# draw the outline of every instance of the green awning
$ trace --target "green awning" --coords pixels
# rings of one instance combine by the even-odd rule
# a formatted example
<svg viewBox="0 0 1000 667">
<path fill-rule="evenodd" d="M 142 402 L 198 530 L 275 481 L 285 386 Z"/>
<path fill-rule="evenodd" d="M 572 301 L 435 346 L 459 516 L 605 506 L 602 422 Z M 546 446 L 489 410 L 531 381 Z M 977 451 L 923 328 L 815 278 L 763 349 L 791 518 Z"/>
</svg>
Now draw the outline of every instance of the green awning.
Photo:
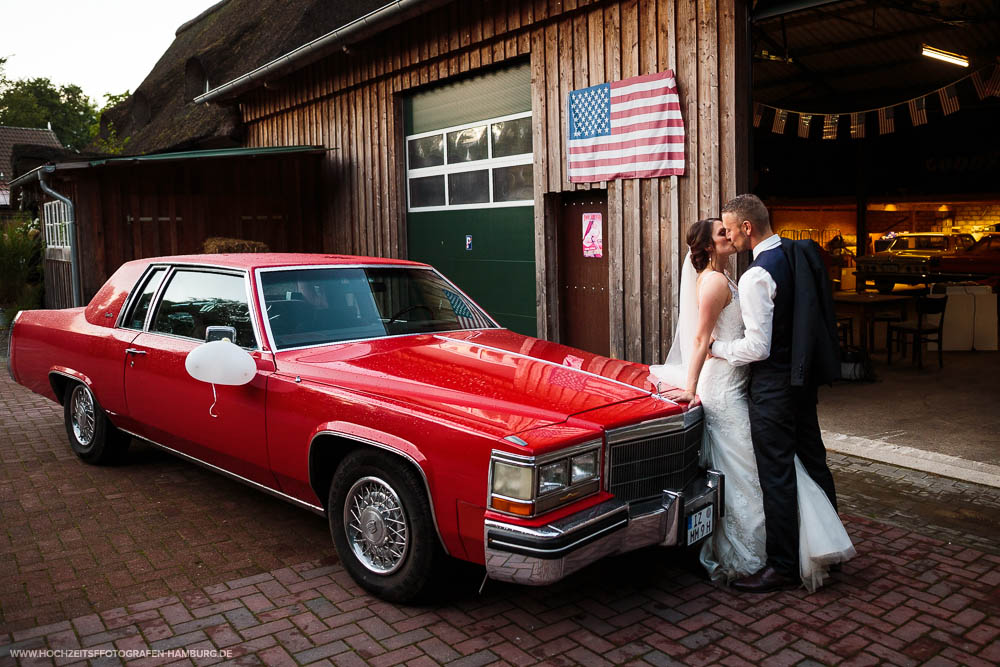
<svg viewBox="0 0 1000 667">
<path fill-rule="evenodd" d="M 327 149 L 322 146 L 279 146 L 277 147 L 242 148 L 234 148 L 207 150 L 198 150 L 156 154 L 107 158 L 90 161 L 88 166 L 113 165 L 127 163 L 139 163 L 165 161 L 180 161 L 198 159 L 237 157 L 259 157 L 294 154 L 323 154 Z"/>
</svg>

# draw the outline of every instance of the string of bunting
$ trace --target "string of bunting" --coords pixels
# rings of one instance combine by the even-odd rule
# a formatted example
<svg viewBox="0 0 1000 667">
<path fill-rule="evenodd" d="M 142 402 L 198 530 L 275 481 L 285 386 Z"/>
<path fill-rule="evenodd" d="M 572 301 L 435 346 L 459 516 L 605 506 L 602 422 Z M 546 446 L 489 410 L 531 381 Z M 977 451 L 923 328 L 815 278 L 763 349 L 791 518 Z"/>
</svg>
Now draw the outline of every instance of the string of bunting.
<svg viewBox="0 0 1000 667">
<path fill-rule="evenodd" d="M 947 116 L 958 111 L 960 106 L 957 85 L 970 79 L 980 101 L 991 96 L 1000 98 L 1000 64 L 983 67 L 948 85 L 912 99 L 883 107 L 851 112 L 816 114 L 783 109 L 762 103 L 754 103 L 753 124 L 755 128 L 761 127 L 766 110 L 772 111 L 772 133 L 784 134 L 791 113 L 797 115 L 797 135 L 801 138 L 809 138 L 814 118 L 822 118 L 822 139 L 837 139 L 841 115 L 850 118 L 849 130 L 851 139 L 861 139 L 865 137 L 866 120 L 869 114 L 877 115 L 879 135 L 894 133 L 897 107 L 906 105 L 912 126 L 916 127 L 927 123 L 927 98 L 937 95 L 943 115 Z"/>
</svg>

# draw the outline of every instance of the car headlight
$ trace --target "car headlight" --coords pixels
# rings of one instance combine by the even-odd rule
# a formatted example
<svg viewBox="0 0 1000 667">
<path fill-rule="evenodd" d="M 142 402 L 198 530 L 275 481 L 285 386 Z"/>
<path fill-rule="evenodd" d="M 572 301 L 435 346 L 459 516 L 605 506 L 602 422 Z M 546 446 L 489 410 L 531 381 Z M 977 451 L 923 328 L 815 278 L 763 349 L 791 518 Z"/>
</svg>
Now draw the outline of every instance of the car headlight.
<svg viewBox="0 0 1000 667">
<path fill-rule="evenodd" d="M 603 441 L 592 441 L 538 457 L 520 455 L 494 450 L 492 455 L 489 497 L 489 504 L 492 509 L 513 515 L 529 517 L 575 501 L 598 491 L 600 487 L 600 453 Z"/>
</svg>

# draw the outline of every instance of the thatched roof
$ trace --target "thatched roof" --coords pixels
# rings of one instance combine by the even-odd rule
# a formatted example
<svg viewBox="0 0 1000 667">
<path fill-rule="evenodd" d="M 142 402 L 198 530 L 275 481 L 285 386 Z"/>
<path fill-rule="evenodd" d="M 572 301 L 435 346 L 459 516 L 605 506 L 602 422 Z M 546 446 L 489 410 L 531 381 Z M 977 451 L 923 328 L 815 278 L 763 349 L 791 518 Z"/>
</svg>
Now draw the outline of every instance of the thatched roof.
<svg viewBox="0 0 1000 667">
<path fill-rule="evenodd" d="M 123 152 L 132 155 L 165 151 L 242 145 L 242 132 L 238 110 L 233 106 L 192 103 L 194 95 L 205 92 L 205 78 L 211 86 L 232 79 L 385 4 L 389 0 L 223 0 L 178 29 L 174 41 L 131 97 L 102 116 L 102 135 L 107 136 L 108 123 L 112 123 L 119 139 L 129 137 Z"/>
</svg>

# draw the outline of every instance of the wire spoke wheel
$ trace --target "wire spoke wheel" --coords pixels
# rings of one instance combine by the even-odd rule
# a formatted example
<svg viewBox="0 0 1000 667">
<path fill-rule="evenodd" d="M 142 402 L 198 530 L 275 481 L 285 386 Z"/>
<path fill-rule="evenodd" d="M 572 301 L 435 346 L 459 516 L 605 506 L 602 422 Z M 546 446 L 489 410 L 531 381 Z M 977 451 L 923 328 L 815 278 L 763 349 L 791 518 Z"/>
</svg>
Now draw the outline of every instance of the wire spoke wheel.
<svg viewBox="0 0 1000 667">
<path fill-rule="evenodd" d="M 94 439 L 96 419 L 95 405 L 93 395 L 87 387 L 81 384 L 76 386 L 72 392 L 71 403 L 72 427 L 74 435 L 81 446 L 88 447 L 92 445 Z"/>
<path fill-rule="evenodd" d="M 395 572 L 404 562 L 408 551 L 410 530 L 407 518 L 398 495 L 388 483 L 376 477 L 367 476 L 356 481 L 345 496 L 343 524 L 348 543 L 354 554 L 365 568 L 375 573 L 383 575 Z"/>
</svg>

